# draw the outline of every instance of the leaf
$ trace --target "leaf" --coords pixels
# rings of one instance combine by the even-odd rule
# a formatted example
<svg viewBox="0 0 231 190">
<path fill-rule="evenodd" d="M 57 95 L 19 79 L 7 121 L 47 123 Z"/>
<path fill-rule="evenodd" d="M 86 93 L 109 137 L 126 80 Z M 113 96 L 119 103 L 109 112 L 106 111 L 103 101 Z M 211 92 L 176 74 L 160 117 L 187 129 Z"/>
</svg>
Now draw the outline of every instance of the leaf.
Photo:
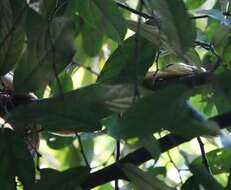
<svg viewBox="0 0 231 190">
<path fill-rule="evenodd" d="M 93 57 L 97 55 L 101 49 L 101 48 L 103 41 L 103 34 L 92 27 L 86 23 L 84 23 L 84 24 L 81 31 L 82 37 L 82 45 L 85 51 L 88 56 Z"/>
<path fill-rule="evenodd" d="M 229 171 L 231 167 L 231 163 L 230 159 L 231 153 L 230 149 L 220 148 L 222 149 L 216 149 L 211 151 L 207 153 L 206 153 L 208 160 L 212 173 L 216 175 L 216 174 L 220 174 L 225 172 L 229 172 Z M 192 162 L 192 165 L 198 166 L 202 166 L 202 158 L 201 156 L 197 158 Z"/>
<path fill-rule="evenodd" d="M 72 130 L 76 132 L 84 131 L 86 132 L 93 131 L 97 130 L 101 128 L 100 120 L 108 115 L 112 113 L 116 110 L 120 111 L 130 106 L 132 100 L 133 94 L 132 86 L 124 85 L 111 86 L 107 85 L 92 85 L 87 87 L 76 90 L 70 92 L 54 98 L 39 100 L 33 102 L 29 104 L 22 105 L 15 108 L 8 117 L 7 121 L 14 125 L 15 123 L 24 125 L 35 123 L 39 123 L 42 124 L 44 129 L 57 131 L 62 130 Z"/>
<path fill-rule="evenodd" d="M 186 6 L 190 9 L 195 9 L 202 5 L 204 2 L 204 0 L 196 0 L 198 1 L 192 0 L 186 0 L 185 5 L 186 3 Z"/>
<path fill-rule="evenodd" d="M 25 1 L 15 2 L 17 1 L 13 2 L 8 0 L 2 0 L 0 3 L 1 16 L 0 25 L 1 30 L 0 31 L 0 75 L 3 75 L 9 72 L 17 63 L 19 59 L 22 52 L 25 33 L 23 26 L 25 14 L 26 14 L 26 6 Z M 18 22 L 15 24 L 16 20 Z"/>
<path fill-rule="evenodd" d="M 212 86 L 214 90 L 214 99 L 213 99 L 217 109 L 218 113 L 223 113 L 231 110 L 231 103 L 230 99 L 231 95 L 230 85 L 231 77 L 231 71 L 227 69 L 220 68 L 220 69 L 216 71 L 214 80 Z"/>
<path fill-rule="evenodd" d="M 225 190 L 229 190 L 231 187 L 231 174 L 230 176 L 231 172 L 230 170 L 229 173 L 229 174 L 227 186 L 226 185 Z"/>
<path fill-rule="evenodd" d="M 196 33 L 188 14 L 184 4 L 182 0 L 153 0 L 151 1 L 152 7 L 153 9 L 159 12 L 161 19 L 160 17 L 161 27 L 161 32 L 163 32 L 167 37 L 167 41 L 170 46 L 171 46 L 175 53 L 182 57 L 187 50 L 193 45 L 193 40 L 195 39 Z"/>
<path fill-rule="evenodd" d="M 152 23 L 140 23 L 139 26 L 139 35 L 153 43 L 155 45 L 160 47 L 161 41 L 162 40 L 164 44 L 166 37 L 160 33 L 158 26 L 154 23 L 150 22 Z M 138 22 L 130 20 L 127 20 L 128 28 L 133 31 L 135 32 L 137 31 L 138 23 Z"/>
<path fill-rule="evenodd" d="M 190 165 L 190 169 L 193 174 L 194 178 L 193 178 L 197 183 L 195 184 L 201 184 L 205 189 L 222 190 L 223 190 L 223 189 L 219 183 L 212 177 L 204 167 L 201 167 Z"/>
<path fill-rule="evenodd" d="M 138 189 L 143 190 L 141 189 L 150 190 L 154 190 L 152 189 L 159 190 L 173 190 L 173 188 L 171 188 L 166 185 L 161 181 L 154 176 L 151 175 L 146 172 L 143 171 L 137 167 L 131 164 L 124 164 L 122 167 L 122 169 L 127 177 L 128 177 L 128 179 L 132 181 Z"/>
<path fill-rule="evenodd" d="M 60 73 L 70 62 L 74 54 L 74 45 L 73 47 L 74 35 L 73 26 L 70 21 L 63 17 L 56 17 L 48 26 L 47 21 L 35 12 L 33 10 L 29 10 L 27 21 L 27 31 L 28 43 L 27 48 L 24 53 L 22 59 L 17 67 L 15 71 L 15 77 L 14 79 L 16 91 L 21 92 L 28 92 L 35 91 L 46 86 L 50 82 L 54 79 L 56 74 Z"/>
<path fill-rule="evenodd" d="M 158 176 L 156 175 L 161 175 L 165 177 L 167 172 L 165 167 L 163 167 L 159 166 L 161 167 L 156 167 L 152 168 L 154 167 L 148 168 L 148 171 L 147 172 L 151 175 Z"/>
<path fill-rule="evenodd" d="M 110 57 L 105 64 L 98 78 L 98 82 L 111 83 L 134 83 L 135 77 L 135 73 L 137 74 L 137 78 L 139 82 L 143 82 L 142 81 L 148 69 L 153 63 L 154 61 L 157 48 L 151 44 L 151 43 L 144 39 L 140 37 L 139 36 L 138 43 L 138 48 L 137 52 L 139 52 L 139 56 L 137 58 L 135 54 L 136 42 L 136 36 L 132 36 L 121 44 Z"/>
<path fill-rule="evenodd" d="M 107 129 L 109 134 L 116 138 L 121 139 L 119 138 L 125 139 L 133 137 L 145 137 L 145 136 L 161 130 L 162 129 L 166 129 L 176 134 L 189 137 L 193 137 L 198 135 L 207 134 L 216 134 L 218 130 L 217 126 L 209 121 L 189 104 L 186 101 L 190 91 L 187 86 L 175 85 L 167 88 L 161 89 L 141 99 L 120 116 L 113 115 L 103 120 L 103 122 Z"/>
<path fill-rule="evenodd" d="M 192 176 L 187 179 L 187 180 L 182 186 L 181 190 L 200 190 L 200 184 L 199 183 L 194 176 Z"/>
<path fill-rule="evenodd" d="M 127 28 L 124 20 L 114 1 L 112 0 L 103 1 L 99 0 L 78 0 L 76 4 L 76 8 L 82 18 L 90 25 L 99 31 L 104 33 L 109 37 L 115 41 L 119 42 L 120 43 L 123 39 L 126 33 Z"/>
<path fill-rule="evenodd" d="M 59 75 L 58 80 L 57 79 L 51 83 L 50 87 L 51 89 L 51 94 L 53 95 L 57 95 L 68 92 L 72 90 L 73 90 L 73 84 L 72 77 L 66 72 L 64 72 Z M 58 83 L 59 82 L 61 86 L 61 90 Z"/>
<path fill-rule="evenodd" d="M 24 186 L 26 190 L 27 189 L 33 185 L 35 178 L 34 164 L 33 159 L 24 141 L 11 130 L 7 128 L 3 129 L 1 129 L 0 134 L 1 143 L 0 154 L 1 160 L 0 175 L 1 173 L 0 183 L 1 187 L 6 187 L 3 189 L 16 189 L 15 184 L 15 176 L 17 176 Z"/>
<path fill-rule="evenodd" d="M 89 169 L 85 167 L 76 167 L 69 169 L 62 172 L 48 168 L 42 169 L 40 171 L 40 175 L 42 176 L 41 180 L 40 180 L 33 186 L 32 190 L 38 190 L 42 189 L 45 190 L 56 189 L 58 188 L 60 190 L 73 190 L 71 189 L 81 190 L 80 184 L 81 184 L 83 180 L 87 177 L 89 173 Z"/>
</svg>

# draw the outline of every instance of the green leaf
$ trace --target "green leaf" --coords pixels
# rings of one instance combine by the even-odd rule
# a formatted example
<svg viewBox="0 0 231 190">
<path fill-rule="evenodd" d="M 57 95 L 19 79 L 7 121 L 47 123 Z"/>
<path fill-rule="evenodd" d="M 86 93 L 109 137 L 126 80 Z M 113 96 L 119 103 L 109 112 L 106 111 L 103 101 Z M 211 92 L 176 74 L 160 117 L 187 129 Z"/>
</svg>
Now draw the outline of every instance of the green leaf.
<svg viewBox="0 0 231 190">
<path fill-rule="evenodd" d="M 85 51 L 88 56 L 93 57 L 97 55 L 101 49 L 101 48 L 103 41 L 103 34 L 95 29 L 96 28 L 91 27 L 89 24 L 85 23 L 84 24 L 81 31 L 82 37 L 82 45 Z"/>
<path fill-rule="evenodd" d="M 106 118 L 103 122 L 107 129 L 109 134 L 116 138 L 120 138 L 143 137 L 159 131 L 162 129 L 166 129 L 176 134 L 191 137 L 204 134 L 216 134 L 218 129 L 215 123 L 209 121 L 189 104 L 186 101 L 190 92 L 187 86 L 175 85 L 170 87 L 159 90 L 154 93 L 143 98 L 138 101 L 123 114 L 119 117 L 116 115 Z"/>
<path fill-rule="evenodd" d="M 229 149 L 221 148 L 223 149 L 218 149 L 211 151 L 206 154 L 208 159 L 208 160 L 212 173 L 216 175 L 216 174 L 220 174 L 225 172 L 229 172 L 229 171 L 231 167 L 231 160 L 229 159 L 231 155 L 231 150 Z M 197 158 L 192 162 L 193 165 L 198 166 L 202 166 L 202 158 L 201 156 Z"/>
<path fill-rule="evenodd" d="M 77 3 L 76 8 L 82 18 L 89 24 L 96 29 L 101 32 L 104 32 L 107 36 L 116 41 L 120 43 L 123 39 L 126 33 L 127 28 L 124 20 L 114 1 L 112 0 L 103 1 L 101 0 L 78 0 Z"/>
<path fill-rule="evenodd" d="M 223 113 L 231 110 L 231 103 L 230 99 L 231 95 L 230 85 L 231 79 L 231 71 L 227 69 L 220 68 L 215 74 L 215 80 L 214 80 L 212 85 L 214 90 L 214 99 L 213 99 L 217 109 L 218 113 Z"/>
<path fill-rule="evenodd" d="M 196 178 L 193 176 L 192 176 L 187 179 L 187 180 L 182 186 L 181 190 L 200 190 L 200 185 Z"/>
<path fill-rule="evenodd" d="M 124 164 L 122 167 L 122 169 L 127 177 L 132 181 L 137 189 L 143 190 L 141 189 L 150 190 L 154 190 L 152 189 L 159 190 L 173 190 L 173 188 L 171 188 L 166 185 L 161 181 L 154 176 L 151 175 L 146 172 L 143 171 L 137 167 L 131 164 Z"/>
<path fill-rule="evenodd" d="M 153 167 L 155 168 L 152 167 L 150 168 L 148 168 L 147 172 L 151 175 L 158 176 L 156 175 L 161 175 L 165 177 L 167 172 L 167 171 L 165 167 Z"/>
<path fill-rule="evenodd" d="M 231 187 L 231 169 L 229 172 L 228 182 L 226 188 L 225 186 L 225 190 L 229 190 Z"/>
<path fill-rule="evenodd" d="M 152 7 L 153 9 L 159 12 L 161 19 L 160 17 L 161 27 L 161 32 L 162 32 L 167 36 L 167 40 L 168 44 L 172 47 L 175 53 L 182 57 L 187 50 L 193 45 L 193 40 L 195 39 L 196 33 L 188 14 L 184 4 L 182 0 L 153 0 L 151 1 Z"/>
<path fill-rule="evenodd" d="M 133 95 L 133 91 L 132 86 L 124 85 L 113 86 L 99 85 L 92 85 L 87 87 L 76 90 L 70 92 L 57 97 L 52 98 L 48 99 L 38 100 L 31 103 L 16 107 L 9 115 L 7 121 L 14 125 L 15 124 L 19 125 L 20 124 L 25 125 L 34 123 L 38 123 L 42 124 L 45 129 L 58 131 L 61 130 L 72 130 L 76 132 L 83 131 L 93 131 L 97 130 L 101 128 L 100 120 L 110 114 L 114 111 L 120 111 L 129 107 L 131 103 Z"/>
<path fill-rule="evenodd" d="M 24 22 L 24 18 L 26 14 L 26 6 L 25 1 L 18 2 L 16 1 L 2 0 L 4 1 L 0 1 L 1 16 L 0 23 L 0 29 L 1 27 L 0 34 L 0 75 L 3 75 L 10 71 L 17 63 L 20 57 L 22 52 L 25 33 L 23 26 Z M 14 23 L 17 21 L 17 24 Z"/>
<path fill-rule="evenodd" d="M 69 169 L 62 172 L 48 168 L 42 169 L 40 170 L 41 180 L 40 180 L 33 186 L 32 190 L 39 190 L 43 189 L 44 190 L 56 189 L 58 188 L 60 190 L 73 190 L 71 189 L 81 190 L 80 184 L 81 184 L 83 180 L 87 177 L 89 173 L 89 169 L 85 167 L 76 167 Z"/>
<path fill-rule="evenodd" d="M 186 5 L 189 9 L 195 9 L 200 7 L 198 6 L 201 6 L 204 2 L 204 0 L 196 0 L 198 1 L 192 0 L 187 0 L 185 1 L 184 1 Z"/>
<path fill-rule="evenodd" d="M 35 176 L 34 164 L 32 156 L 31 156 L 29 151 L 22 137 L 17 136 L 12 130 L 5 128 L 7 129 L 1 129 L 0 134 L 1 144 L 0 151 L 1 163 L 0 172 L 1 176 L 0 181 L 1 188 L 6 187 L 3 189 L 16 189 L 15 186 L 15 176 L 17 176 L 24 186 L 26 190 L 34 184 Z"/>
<path fill-rule="evenodd" d="M 134 83 L 135 77 L 135 69 L 137 72 L 137 78 L 139 82 L 143 82 L 142 81 L 149 67 L 153 64 L 155 57 L 157 49 L 156 47 L 146 40 L 140 37 L 138 39 L 138 48 L 137 52 L 139 52 L 139 56 L 137 58 L 135 54 L 136 42 L 136 36 L 132 36 L 121 44 L 110 57 L 105 64 L 98 78 L 98 82 L 115 83 Z"/>
<path fill-rule="evenodd" d="M 28 43 L 27 48 L 24 53 L 23 57 L 15 71 L 15 77 L 14 79 L 16 91 L 23 92 L 28 92 L 37 90 L 40 88 L 44 87 L 55 78 L 55 73 L 59 73 L 69 64 L 73 57 L 74 53 L 74 48 L 73 44 L 74 40 L 74 34 L 73 25 L 70 21 L 63 17 L 57 17 L 48 25 L 47 21 L 39 15 L 33 10 L 29 10 L 27 18 L 27 31 Z"/>
<path fill-rule="evenodd" d="M 160 33 L 158 26 L 154 23 L 150 22 L 152 23 L 140 23 L 139 26 L 139 35 L 153 43 L 154 45 L 159 46 L 160 46 L 162 40 L 164 44 L 165 42 L 166 37 Z M 128 28 L 133 31 L 135 32 L 137 31 L 138 23 L 137 21 L 127 20 Z"/>
<path fill-rule="evenodd" d="M 64 72 L 59 75 L 58 80 L 57 79 L 51 83 L 50 87 L 51 89 L 51 94 L 54 95 L 59 95 L 63 93 L 69 92 L 69 91 L 73 90 L 73 84 L 72 77 L 66 72 Z M 59 84 L 60 83 L 61 88 L 60 90 Z"/>
<path fill-rule="evenodd" d="M 190 165 L 190 169 L 193 174 L 194 178 L 194 179 L 197 183 L 195 184 L 200 184 L 206 189 L 211 190 L 209 189 L 218 190 L 223 190 L 223 187 L 213 178 L 211 174 L 209 174 L 207 170 L 206 170 L 203 165 L 203 167 L 201 167 Z"/>
</svg>

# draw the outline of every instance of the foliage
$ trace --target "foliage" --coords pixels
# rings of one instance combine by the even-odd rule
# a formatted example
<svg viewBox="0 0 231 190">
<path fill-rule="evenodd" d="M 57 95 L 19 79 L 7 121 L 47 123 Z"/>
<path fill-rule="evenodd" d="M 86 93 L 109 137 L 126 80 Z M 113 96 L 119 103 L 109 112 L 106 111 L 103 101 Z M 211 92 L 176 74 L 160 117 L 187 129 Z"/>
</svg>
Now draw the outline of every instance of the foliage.
<svg viewBox="0 0 231 190">
<path fill-rule="evenodd" d="M 230 88 L 231 74 L 231 59 L 230 55 L 231 39 L 230 31 L 231 23 L 228 1 L 158 0 L 59 0 L 1 0 L 0 5 L 0 74 L 1 78 L 0 107 L 1 124 L 0 133 L 0 189 L 9 190 L 23 189 L 27 190 L 48 189 L 72 190 L 93 188 L 102 190 L 119 189 L 149 189 L 168 190 L 177 188 L 182 190 L 201 189 L 227 190 L 231 188 L 230 136 L 231 114 Z"/>
</svg>

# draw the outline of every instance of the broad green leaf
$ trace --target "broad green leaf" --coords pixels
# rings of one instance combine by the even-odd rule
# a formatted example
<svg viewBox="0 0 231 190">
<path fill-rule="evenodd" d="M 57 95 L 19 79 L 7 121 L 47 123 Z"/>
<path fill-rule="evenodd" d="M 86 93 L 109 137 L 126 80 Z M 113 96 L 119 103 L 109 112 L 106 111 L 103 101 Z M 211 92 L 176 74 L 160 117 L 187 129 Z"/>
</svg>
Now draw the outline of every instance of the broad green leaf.
<svg viewBox="0 0 231 190">
<path fill-rule="evenodd" d="M 51 89 L 51 94 L 54 95 L 59 95 L 63 93 L 69 92 L 69 91 L 73 90 L 73 84 L 72 77 L 66 72 L 64 72 L 59 75 L 58 80 L 57 79 L 51 83 L 50 87 Z M 61 90 L 60 88 L 61 86 Z"/>
<path fill-rule="evenodd" d="M 154 45 L 159 46 L 160 46 L 161 42 L 162 39 L 163 43 L 167 40 L 165 36 L 161 34 L 158 27 L 155 23 L 151 22 L 149 23 L 140 23 L 139 26 L 139 35 L 153 43 Z M 138 22 L 130 20 L 127 20 L 128 28 L 133 31 L 136 32 L 138 27 Z"/>
<path fill-rule="evenodd" d="M 173 190 L 173 188 L 168 187 L 168 186 L 154 176 L 153 176 L 148 173 L 143 171 L 137 167 L 131 164 L 124 164 L 122 167 L 122 169 L 130 181 L 134 184 L 137 189 L 141 190 L 145 189 L 146 190 Z"/>
<path fill-rule="evenodd" d="M 77 3 L 76 8 L 82 18 L 89 24 L 96 29 L 101 32 L 103 32 L 109 37 L 114 40 L 118 42 L 122 41 L 126 33 L 127 27 L 126 29 L 126 24 L 123 18 L 114 1 L 112 0 L 103 1 L 101 0 L 78 0 Z"/>
<path fill-rule="evenodd" d="M 74 50 L 73 43 L 74 39 L 73 32 L 74 34 L 72 22 L 63 17 L 57 17 L 51 21 L 52 22 L 48 25 L 47 21 L 34 11 L 33 10 L 29 10 L 27 18 L 27 33 L 28 43 L 27 48 L 24 53 L 22 59 L 17 67 L 15 71 L 15 77 L 14 79 L 16 91 L 24 92 L 28 92 L 37 90 L 40 88 L 44 87 L 55 78 L 56 73 L 60 73 L 70 62 L 74 54 Z"/>
<path fill-rule="evenodd" d="M 167 172 L 167 171 L 165 167 L 153 167 L 155 168 L 152 167 L 150 168 L 148 168 L 147 172 L 151 175 L 158 176 L 156 175 L 161 175 L 165 177 Z"/>
<path fill-rule="evenodd" d="M 187 179 L 187 180 L 182 186 L 181 190 L 200 190 L 200 185 L 196 178 L 193 176 L 192 176 Z"/>
<path fill-rule="evenodd" d="M 72 130 L 76 132 L 83 131 L 93 131 L 97 130 L 101 128 L 100 120 L 110 114 L 114 111 L 120 111 L 125 109 L 129 107 L 131 103 L 133 95 L 133 90 L 132 86 L 124 85 L 112 86 L 96 85 L 92 85 L 87 87 L 72 91 L 68 93 L 53 98 L 34 101 L 34 102 L 17 107 L 9 114 L 8 121 L 13 124 L 17 123 L 18 126 L 20 124 L 25 125 L 31 123 L 38 123 L 42 124 L 44 129 L 53 130 L 57 131 L 60 130 Z"/>
<path fill-rule="evenodd" d="M 96 28 L 91 27 L 89 24 L 85 23 L 84 24 L 81 31 L 82 37 L 82 45 L 84 49 L 84 50 L 88 56 L 93 57 L 97 55 L 101 49 L 101 48 L 103 41 L 103 34 L 95 29 Z"/>
<path fill-rule="evenodd" d="M 175 53 L 182 57 L 187 50 L 193 45 L 193 41 L 195 37 L 195 29 L 193 26 L 186 9 L 184 4 L 182 0 L 153 0 L 151 1 L 152 7 L 152 8 L 158 12 L 159 12 L 160 16 L 161 27 L 160 28 L 166 37 L 167 36 L 168 43 L 173 49 Z"/>
<path fill-rule="evenodd" d="M 201 167 L 190 165 L 190 169 L 193 174 L 194 180 L 194 181 L 198 182 L 195 184 L 200 184 L 207 190 L 211 189 L 216 190 L 223 190 L 223 187 L 213 178 L 211 174 L 209 174 L 207 170 L 204 167 L 204 166 Z"/>
<path fill-rule="evenodd" d="M 18 176 L 20 183 L 21 181 L 26 190 L 27 189 L 33 185 L 35 179 L 35 175 L 34 164 L 32 156 L 31 156 L 29 151 L 22 137 L 17 136 L 12 130 L 5 128 L 7 129 L 1 129 L 0 134 L 1 143 L 0 156 L 2 161 L 1 162 L 0 172 L 1 176 L 0 181 L 1 188 L 5 187 L 4 189 L 10 190 L 12 189 L 16 189 L 15 184 L 15 176 Z"/>
<path fill-rule="evenodd" d="M 217 174 L 223 173 L 225 172 L 229 172 L 229 171 L 231 167 L 231 160 L 229 159 L 231 155 L 231 150 L 229 149 L 221 148 L 223 149 L 219 149 L 213 150 L 211 151 L 206 154 L 208 159 L 208 160 L 212 173 L 216 175 Z M 191 163 L 194 165 L 198 166 L 202 166 L 202 158 L 201 156 L 197 158 Z"/>
<path fill-rule="evenodd" d="M 231 35 L 229 30 L 230 29 L 224 26 L 225 25 L 220 25 L 218 28 L 214 29 L 214 33 L 212 37 L 211 42 L 216 50 L 219 54 L 223 54 L 224 55 L 226 46 L 230 44 L 229 41 L 229 39 Z M 226 59 L 224 62 L 225 63 L 227 63 Z M 227 54 L 229 54 L 228 51 Z"/>
<path fill-rule="evenodd" d="M 80 184 L 81 184 L 83 180 L 87 177 L 89 173 L 89 169 L 85 167 L 75 167 L 70 169 L 69 169 L 62 172 L 48 168 L 42 169 L 40 170 L 41 180 L 40 180 L 33 186 L 32 190 L 42 190 L 40 189 L 47 190 L 53 189 L 66 190 L 73 190 L 71 189 L 81 190 Z"/>
<path fill-rule="evenodd" d="M 187 7 L 187 8 L 191 9 L 195 9 L 202 5 L 205 1 L 206 0 L 196 0 L 198 1 L 192 0 L 184 0 L 185 4 Z"/>
<path fill-rule="evenodd" d="M 229 190 L 231 187 L 231 169 L 229 172 L 228 182 L 226 188 L 225 186 L 225 190 Z"/>
<path fill-rule="evenodd" d="M 214 89 L 214 99 L 213 99 L 217 109 L 218 113 L 223 113 L 231 110 L 231 103 L 230 99 L 231 95 L 230 85 L 231 77 L 231 72 L 229 69 L 225 69 L 221 68 L 216 72 L 215 77 L 215 79 L 212 84 Z"/>
<path fill-rule="evenodd" d="M 0 26 L 1 30 L 0 31 L 0 75 L 3 75 L 10 71 L 17 63 L 19 59 L 22 52 L 25 34 L 25 32 L 23 26 L 24 18 L 26 14 L 27 10 L 26 8 L 26 4 L 24 0 L 19 2 L 19 1 L 2 0 L 1 2 L 0 0 L 0 7 L 1 13 Z M 14 23 L 17 21 L 17 24 Z"/>
<path fill-rule="evenodd" d="M 104 119 L 103 123 L 107 128 L 109 134 L 116 138 L 146 137 L 145 136 L 161 130 L 162 129 L 166 129 L 176 134 L 191 137 L 199 135 L 208 134 L 216 134 L 217 128 L 216 124 L 209 121 L 188 103 L 186 101 L 190 92 L 187 86 L 176 85 L 156 91 L 156 92 L 141 99 L 120 116 L 114 115 Z"/>
<path fill-rule="evenodd" d="M 149 67 L 153 64 L 155 57 L 157 49 L 155 46 L 154 46 L 149 42 L 143 38 L 142 37 L 138 37 L 138 42 L 137 46 L 139 55 L 135 55 L 136 41 L 136 36 L 132 36 L 121 44 L 110 57 L 105 64 L 98 78 L 98 82 L 115 83 L 134 83 L 135 75 L 136 73 L 137 75 L 138 82 L 142 82 L 143 79 Z"/>
</svg>

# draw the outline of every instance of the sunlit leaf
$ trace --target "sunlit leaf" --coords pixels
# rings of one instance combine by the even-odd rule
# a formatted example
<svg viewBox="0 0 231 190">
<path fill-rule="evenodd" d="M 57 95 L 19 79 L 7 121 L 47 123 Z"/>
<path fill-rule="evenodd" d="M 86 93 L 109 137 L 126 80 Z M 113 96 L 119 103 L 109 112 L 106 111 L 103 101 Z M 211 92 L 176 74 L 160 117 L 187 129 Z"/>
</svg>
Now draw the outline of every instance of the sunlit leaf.
<svg viewBox="0 0 231 190">
<path fill-rule="evenodd" d="M 214 173 L 212 174 L 219 174 L 225 172 L 229 172 L 229 171 L 231 167 L 231 161 L 229 159 L 231 155 L 231 151 L 228 149 L 224 149 L 218 149 L 211 151 L 206 154 L 208 159 L 209 164 L 212 172 Z M 194 165 L 198 166 L 202 166 L 202 158 L 201 156 L 197 158 L 191 163 Z M 225 162 L 223 161 L 226 160 Z"/>
<path fill-rule="evenodd" d="M 100 74 L 98 78 L 98 82 L 115 83 L 134 83 L 135 81 L 136 76 L 139 83 L 143 80 L 145 74 L 150 66 L 153 64 L 155 57 L 157 49 L 156 47 L 146 40 L 140 37 L 138 37 L 138 41 L 136 40 L 136 36 L 132 36 L 119 46 L 116 50 L 110 57 L 107 61 Z M 138 54 L 137 56 L 135 51 L 137 47 L 137 52 L 139 52 L 139 56 Z"/>
<path fill-rule="evenodd" d="M 193 181 L 197 183 L 194 185 L 200 184 L 206 189 L 221 190 L 224 188 L 214 179 L 212 175 L 208 173 L 208 171 L 203 167 L 205 166 L 200 167 L 191 165 L 190 168 L 191 172 L 192 172 L 194 177 L 193 180 Z"/>
<path fill-rule="evenodd" d="M 101 48 L 103 41 L 103 34 L 92 27 L 86 23 L 84 23 L 84 24 L 81 31 L 82 37 L 82 44 L 85 51 L 87 55 L 92 57 L 97 55 L 101 49 Z"/>
</svg>

